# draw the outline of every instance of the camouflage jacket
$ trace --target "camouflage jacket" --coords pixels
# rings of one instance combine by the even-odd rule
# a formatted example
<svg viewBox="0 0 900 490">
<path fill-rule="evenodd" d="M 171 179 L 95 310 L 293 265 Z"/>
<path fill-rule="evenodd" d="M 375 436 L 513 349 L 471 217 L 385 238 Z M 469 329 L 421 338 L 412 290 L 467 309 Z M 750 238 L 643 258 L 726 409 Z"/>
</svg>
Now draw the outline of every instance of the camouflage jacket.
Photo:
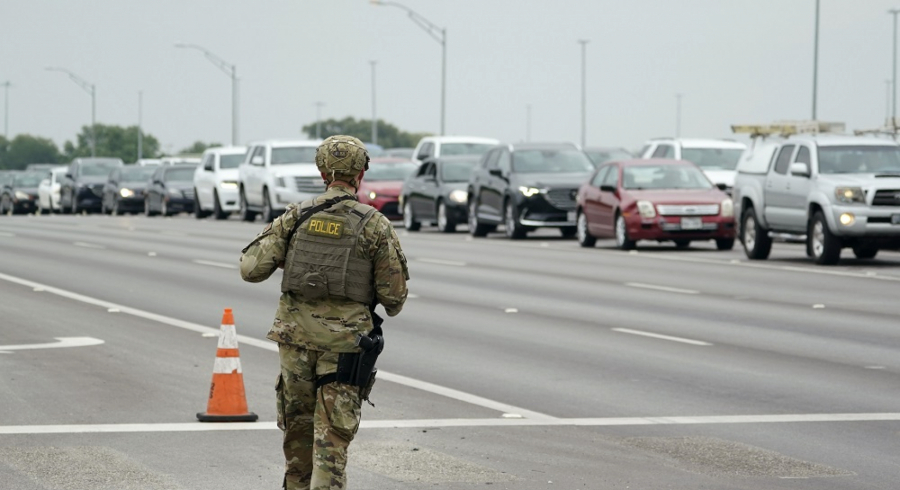
<svg viewBox="0 0 900 490">
<path fill-rule="evenodd" d="M 331 352 L 357 352 L 355 344 L 358 334 L 366 334 L 372 330 L 373 324 L 368 305 L 343 298 L 328 298 L 320 300 L 303 299 L 290 292 L 282 293 L 273 326 L 267 336 L 270 340 L 318 351 Z M 374 286 L 376 298 L 390 317 L 400 312 L 407 297 L 406 281 L 409 277 L 406 260 L 391 224 L 381 213 L 376 213 L 367 223 L 360 236 L 356 249 L 357 257 L 370 259 L 373 263 Z M 241 277 L 247 282 L 260 282 L 268 279 L 285 260 L 288 234 L 299 216 L 299 204 L 290 204 L 282 216 L 277 218 L 244 250 L 240 260 Z M 352 190 L 341 186 L 333 186 L 313 200 L 316 205 L 328 199 L 345 195 L 353 195 Z M 335 206 L 344 206 L 349 210 L 354 201 L 344 201 Z"/>
</svg>

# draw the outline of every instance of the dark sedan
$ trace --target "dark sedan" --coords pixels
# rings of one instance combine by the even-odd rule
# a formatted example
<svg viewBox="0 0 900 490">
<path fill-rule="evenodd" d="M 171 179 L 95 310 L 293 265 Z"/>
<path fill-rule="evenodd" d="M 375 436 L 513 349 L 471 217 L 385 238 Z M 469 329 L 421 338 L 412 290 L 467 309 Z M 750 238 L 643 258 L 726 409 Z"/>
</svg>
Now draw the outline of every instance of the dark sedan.
<svg viewBox="0 0 900 490">
<path fill-rule="evenodd" d="M 149 181 L 144 200 L 144 211 L 147 216 L 153 216 L 159 214 L 170 216 L 182 212 L 193 212 L 194 201 L 193 178 L 197 165 L 189 165 L 182 164 L 178 165 L 162 166 L 156 168 Z"/>
<path fill-rule="evenodd" d="M 469 232 L 479 238 L 503 223 L 507 237 L 515 239 L 524 238 L 528 231 L 542 227 L 558 227 L 565 238 L 575 236 L 575 198 L 578 188 L 594 168 L 587 156 L 573 144 L 527 144 L 499 145 L 488 152 L 472 172 L 468 188 L 469 218 Z"/>
<path fill-rule="evenodd" d="M 101 210 L 103 214 L 119 215 L 126 212 L 137 213 L 144 209 L 144 196 L 148 181 L 156 169 L 151 167 L 129 165 L 113 169 L 109 175 L 103 191 Z"/>
<path fill-rule="evenodd" d="M 108 175 L 112 169 L 123 165 L 122 160 L 117 158 L 77 158 L 71 162 L 64 178 L 61 183 L 60 194 L 60 207 L 64 213 L 76 214 L 82 211 L 100 211 L 101 207 L 103 191 Z"/>
<path fill-rule="evenodd" d="M 403 203 L 403 218 L 406 229 L 413 231 L 419 230 L 423 221 L 436 223 L 440 231 L 448 233 L 455 231 L 456 225 L 467 221 L 467 187 L 470 174 L 480 160 L 479 156 L 456 156 L 450 157 L 430 158 L 424 161 L 414 175 L 404 183 L 401 195 Z"/>
<path fill-rule="evenodd" d="M 37 189 L 44 175 L 44 172 L 34 171 L 29 172 L 15 172 L 8 175 L 0 186 L 0 214 L 24 214 L 36 212 L 37 207 L 38 191 Z"/>
</svg>

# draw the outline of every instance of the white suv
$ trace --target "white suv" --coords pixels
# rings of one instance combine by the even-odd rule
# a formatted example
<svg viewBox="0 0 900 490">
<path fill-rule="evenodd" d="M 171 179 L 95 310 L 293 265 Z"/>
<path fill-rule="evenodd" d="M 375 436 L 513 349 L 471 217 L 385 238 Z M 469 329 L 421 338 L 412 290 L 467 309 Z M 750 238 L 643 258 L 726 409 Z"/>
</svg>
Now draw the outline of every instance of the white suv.
<svg viewBox="0 0 900 490">
<path fill-rule="evenodd" d="M 730 140 L 710 139 L 659 138 L 647 142 L 641 152 L 640 158 L 664 158 L 690 161 L 700 167 L 711 181 L 730 195 L 734 184 L 737 164 L 743 152 L 747 148 L 745 144 Z"/>
<path fill-rule="evenodd" d="M 238 176 L 238 166 L 244 160 L 247 151 L 246 147 L 216 147 L 205 150 L 201 158 L 201 163 L 196 169 L 193 180 L 195 201 L 194 206 L 195 215 L 198 219 L 213 215 L 217 220 L 226 219 L 232 212 L 239 210 Z"/>
<path fill-rule="evenodd" d="M 482 155 L 495 146 L 500 144 L 499 140 L 489 138 L 462 136 L 429 136 L 421 139 L 413 152 L 414 158 L 418 163 L 432 157 L 467 155 Z"/>
<path fill-rule="evenodd" d="M 322 140 L 311 140 L 289 141 L 272 140 L 250 144 L 244 161 L 238 166 L 238 175 L 240 214 L 243 221 L 253 221 L 257 214 L 262 214 L 264 220 L 268 222 L 283 213 L 288 204 L 307 200 L 325 191 L 325 184 L 315 164 L 315 153 Z"/>
</svg>

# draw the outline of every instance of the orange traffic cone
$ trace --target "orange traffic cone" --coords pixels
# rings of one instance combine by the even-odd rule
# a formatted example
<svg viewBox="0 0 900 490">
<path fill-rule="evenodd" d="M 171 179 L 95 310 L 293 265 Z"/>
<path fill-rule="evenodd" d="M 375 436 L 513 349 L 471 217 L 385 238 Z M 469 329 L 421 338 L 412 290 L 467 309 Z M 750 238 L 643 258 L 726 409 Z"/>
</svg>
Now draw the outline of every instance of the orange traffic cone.
<svg viewBox="0 0 900 490">
<path fill-rule="evenodd" d="M 207 411 L 203 413 L 198 413 L 197 418 L 202 422 L 254 422 L 259 418 L 255 413 L 249 412 L 245 393 L 237 340 L 232 310 L 228 307 L 224 311 L 209 396 Z"/>
</svg>

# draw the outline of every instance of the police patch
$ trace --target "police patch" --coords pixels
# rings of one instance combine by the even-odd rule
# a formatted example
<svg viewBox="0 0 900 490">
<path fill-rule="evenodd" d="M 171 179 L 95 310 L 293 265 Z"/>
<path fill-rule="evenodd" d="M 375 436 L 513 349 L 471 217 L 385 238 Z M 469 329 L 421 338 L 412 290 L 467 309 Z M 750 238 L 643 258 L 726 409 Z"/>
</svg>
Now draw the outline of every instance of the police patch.
<svg viewBox="0 0 900 490">
<path fill-rule="evenodd" d="M 306 228 L 308 234 L 318 236 L 333 238 L 340 238 L 342 235 L 344 222 L 341 220 L 326 218 L 319 218 L 315 217 L 310 219 Z"/>
</svg>

